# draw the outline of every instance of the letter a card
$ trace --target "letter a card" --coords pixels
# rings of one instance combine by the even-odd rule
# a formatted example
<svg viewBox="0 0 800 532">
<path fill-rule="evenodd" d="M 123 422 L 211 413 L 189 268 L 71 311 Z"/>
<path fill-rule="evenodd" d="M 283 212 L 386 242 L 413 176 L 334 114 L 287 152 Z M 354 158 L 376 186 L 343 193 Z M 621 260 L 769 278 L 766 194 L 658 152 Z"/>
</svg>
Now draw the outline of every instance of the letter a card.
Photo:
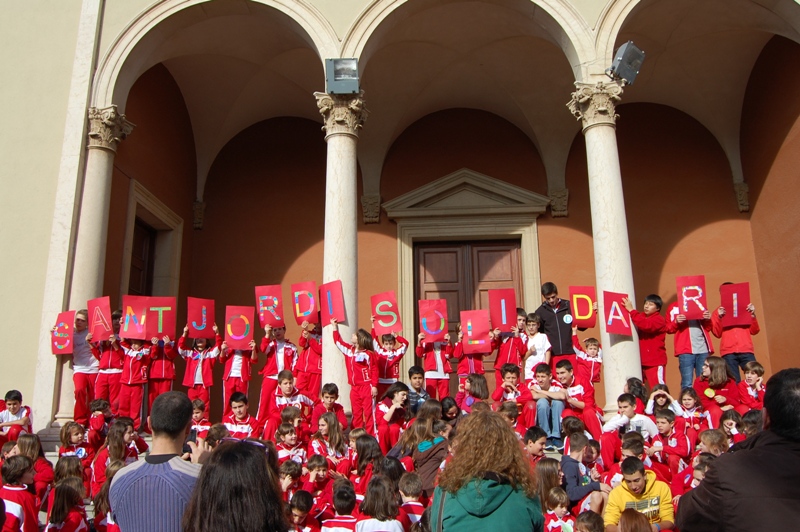
<svg viewBox="0 0 800 532">
<path fill-rule="evenodd" d="M 605 326 L 608 333 L 632 336 L 630 315 L 622 302 L 623 299 L 628 297 L 627 294 L 603 291 L 604 312 Z"/>
<path fill-rule="evenodd" d="M 108 340 L 113 333 L 112 324 L 112 320 L 109 297 L 105 296 L 87 301 L 88 319 L 88 327 L 92 337 L 92 341 L 96 342 Z"/>
</svg>

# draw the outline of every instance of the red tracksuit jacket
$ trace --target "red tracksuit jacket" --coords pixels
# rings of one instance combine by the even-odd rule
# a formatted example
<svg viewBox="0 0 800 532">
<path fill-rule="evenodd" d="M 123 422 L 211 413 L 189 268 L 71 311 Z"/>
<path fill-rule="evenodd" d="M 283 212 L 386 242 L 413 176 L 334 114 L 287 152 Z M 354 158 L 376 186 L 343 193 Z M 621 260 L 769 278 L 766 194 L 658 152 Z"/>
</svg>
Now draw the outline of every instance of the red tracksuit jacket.
<svg viewBox="0 0 800 532">
<path fill-rule="evenodd" d="M 639 335 L 639 341 L 642 367 L 665 366 L 667 362 L 665 345 L 666 329 L 666 321 L 659 313 L 655 313 L 648 316 L 642 312 L 635 310 L 631 310 L 630 315 Z"/>
</svg>

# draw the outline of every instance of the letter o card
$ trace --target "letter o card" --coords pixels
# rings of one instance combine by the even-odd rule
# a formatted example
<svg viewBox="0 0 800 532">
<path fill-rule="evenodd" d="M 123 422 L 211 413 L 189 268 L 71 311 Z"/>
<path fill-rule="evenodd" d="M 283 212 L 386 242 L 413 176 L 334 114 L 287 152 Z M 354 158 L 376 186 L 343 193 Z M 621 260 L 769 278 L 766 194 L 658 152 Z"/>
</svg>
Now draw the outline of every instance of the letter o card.
<svg viewBox="0 0 800 532">
<path fill-rule="evenodd" d="M 297 325 L 301 324 L 305 321 L 315 324 L 318 320 L 317 314 L 319 309 L 316 283 L 313 280 L 308 282 L 296 283 L 291 285 L 292 299 L 292 306 L 294 315 Z"/>
<path fill-rule="evenodd" d="M 689 276 L 677 277 L 676 281 L 677 289 L 677 300 L 680 313 L 685 315 L 687 319 L 703 319 L 703 314 L 708 308 L 705 280 L 704 275 L 698 276 Z"/>
<path fill-rule="evenodd" d="M 187 297 L 187 322 L 189 330 L 189 336 L 193 338 L 200 338 L 215 339 L 215 334 L 212 327 L 215 323 L 215 303 L 213 299 L 206 299 Z"/>
<path fill-rule="evenodd" d="M 226 306 L 226 312 L 224 332 L 224 338 L 226 343 L 229 348 L 246 350 L 250 349 L 249 343 L 253 340 L 254 330 L 254 318 L 255 308 L 248 306 Z"/>
<path fill-rule="evenodd" d="M 463 336 L 462 339 L 464 353 L 468 354 L 479 353 L 489 353 L 491 350 L 491 342 L 489 338 L 490 327 L 489 322 L 489 311 L 485 310 L 461 311 L 460 316 Z"/>
<path fill-rule="evenodd" d="M 51 332 L 51 352 L 55 355 L 64 355 L 73 353 L 74 343 L 74 331 L 75 311 L 67 311 L 58 314 L 55 325 L 55 329 Z"/>
<path fill-rule="evenodd" d="M 447 302 L 443 299 L 418 301 L 419 308 L 420 331 L 424 333 L 425 337 L 424 341 L 427 343 L 444 341 L 444 336 L 448 333 L 447 316 Z"/>
<path fill-rule="evenodd" d="M 580 328 L 595 328 L 597 317 L 593 307 L 596 301 L 596 290 L 594 286 L 569 286 L 569 295 L 571 306 L 572 314 L 574 318 L 574 325 Z"/>
<path fill-rule="evenodd" d="M 372 314 L 375 318 L 373 326 L 376 335 L 388 334 L 402 331 L 402 324 L 394 290 L 371 296 L 371 304 Z"/>
<path fill-rule="evenodd" d="M 616 334 L 632 336 L 630 315 L 621 300 L 629 296 L 626 294 L 603 291 L 605 329 L 610 334 Z"/>
</svg>

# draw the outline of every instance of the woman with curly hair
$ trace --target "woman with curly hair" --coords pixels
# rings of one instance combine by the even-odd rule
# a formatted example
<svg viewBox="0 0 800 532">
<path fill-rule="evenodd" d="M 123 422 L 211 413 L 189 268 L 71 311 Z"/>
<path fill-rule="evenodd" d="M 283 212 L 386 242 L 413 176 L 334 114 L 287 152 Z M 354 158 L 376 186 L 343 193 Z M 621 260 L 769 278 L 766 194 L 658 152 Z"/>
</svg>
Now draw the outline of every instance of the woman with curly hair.
<svg viewBox="0 0 800 532">
<path fill-rule="evenodd" d="M 490 530 L 521 530 L 541 532 L 543 528 L 543 514 L 537 494 L 537 484 L 528 462 L 514 432 L 503 418 L 494 412 L 473 412 L 460 423 L 459 430 L 454 442 L 455 453 L 440 476 L 431 505 L 431 528 L 437 530 L 440 522 L 443 531 L 467 530 L 471 531 Z"/>
</svg>

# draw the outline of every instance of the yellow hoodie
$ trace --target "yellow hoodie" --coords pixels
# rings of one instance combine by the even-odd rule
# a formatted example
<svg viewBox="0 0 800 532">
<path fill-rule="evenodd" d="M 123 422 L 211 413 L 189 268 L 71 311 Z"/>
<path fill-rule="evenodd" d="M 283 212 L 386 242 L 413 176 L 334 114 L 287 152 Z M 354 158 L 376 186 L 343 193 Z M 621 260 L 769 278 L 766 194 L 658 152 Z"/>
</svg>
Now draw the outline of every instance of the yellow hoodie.
<svg viewBox="0 0 800 532">
<path fill-rule="evenodd" d="M 646 484 L 643 493 L 638 495 L 631 492 L 624 481 L 610 492 L 608 502 L 604 516 L 604 522 L 605 526 L 618 524 L 622 513 L 625 509 L 632 508 L 645 515 L 651 524 L 667 521 L 674 523 L 674 511 L 671 492 L 669 487 L 666 483 L 657 480 L 654 471 L 645 471 Z"/>
</svg>

